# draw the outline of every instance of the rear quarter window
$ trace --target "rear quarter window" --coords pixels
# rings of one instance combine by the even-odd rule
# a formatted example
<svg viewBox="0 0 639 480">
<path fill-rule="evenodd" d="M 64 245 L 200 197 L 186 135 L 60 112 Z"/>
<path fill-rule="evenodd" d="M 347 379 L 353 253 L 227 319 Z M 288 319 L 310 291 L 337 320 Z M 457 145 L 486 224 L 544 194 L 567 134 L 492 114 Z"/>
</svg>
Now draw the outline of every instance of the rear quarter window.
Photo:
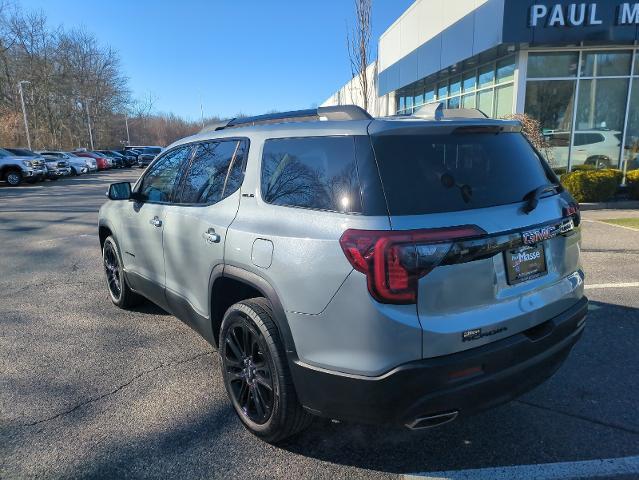
<svg viewBox="0 0 639 480">
<path fill-rule="evenodd" d="M 341 137 L 315 137 L 276 139 L 267 140 L 264 145 L 261 174 L 261 192 L 263 200 L 269 204 L 343 212 L 361 212 L 361 197 L 355 155 L 355 139 L 349 135 Z"/>
<path fill-rule="evenodd" d="M 520 133 L 462 133 L 458 134 L 391 134 L 372 136 L 373 145 L 390 215 L 412 215 L 467 210 L 521 202 L 524 196 L 532 190 L 552 181 L 548 176 L 540 158 Z"/>
</svg>

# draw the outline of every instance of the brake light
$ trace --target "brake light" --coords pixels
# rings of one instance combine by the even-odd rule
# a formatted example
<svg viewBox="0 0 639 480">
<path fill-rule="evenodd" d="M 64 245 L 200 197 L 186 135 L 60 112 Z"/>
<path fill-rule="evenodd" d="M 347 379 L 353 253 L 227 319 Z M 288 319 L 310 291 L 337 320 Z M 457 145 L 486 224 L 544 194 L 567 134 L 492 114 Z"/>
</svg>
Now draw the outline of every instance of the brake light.
<svg viewBox="0 0 639 480">
<path fill-rule="evenodd" d="M 579 226 L 580 222 L 580 208 L 578 203 L 574 202 L 570 202 L 568 205 L 563 207 L 563 217 L 572 217 L 574 222 L 575 226 Z"/>
<path fill-rule="evenodd" d="M 373 298 L 382 303 L 401 304 L 411 304 L 417 301 L 417 281 L 439 265 L 451 249 L 455 240 L 485 235 L 485 231 L 476 226 L 460 226 L 449 228 L 397 231 L 345 230 L 340 239 L 340 244 L 348 260 L 354 268 L 367 276 L 368 289 Z"/>
</svg>

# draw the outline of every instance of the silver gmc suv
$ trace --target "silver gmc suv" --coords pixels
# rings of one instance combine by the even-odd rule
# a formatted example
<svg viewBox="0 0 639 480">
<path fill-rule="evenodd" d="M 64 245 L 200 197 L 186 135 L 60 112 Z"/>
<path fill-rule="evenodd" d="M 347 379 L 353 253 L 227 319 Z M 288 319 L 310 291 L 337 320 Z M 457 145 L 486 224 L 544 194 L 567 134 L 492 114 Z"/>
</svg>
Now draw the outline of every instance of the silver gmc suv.
<svg viewBox="0 0 639 480">
<path fill-rule="evenodd" d="M 172 144 L 156 158 L 133 187 L 128 183 L 112 184 L 99 216 L 99 233 L 109 294 L 114 304 L 126 309 L 143 296 L 182 319 L 218 349 L 225 386 L 235 411 L 248 430 L 269 442 L 276 442 L 303 430 L 315 416 L 422 429 L 511 400 L 544 381 L 558 369 L 583 331 L 587 307 L 580 256 L 580 209 L 539 154 L 522 135 L 520 123 L 489 119 L 475 110 L 442 110 L 440 105 L 429 105 L 412 116 L 374 119 L 356 106 L 340 106 L 230 120 Z"/>
</svg>

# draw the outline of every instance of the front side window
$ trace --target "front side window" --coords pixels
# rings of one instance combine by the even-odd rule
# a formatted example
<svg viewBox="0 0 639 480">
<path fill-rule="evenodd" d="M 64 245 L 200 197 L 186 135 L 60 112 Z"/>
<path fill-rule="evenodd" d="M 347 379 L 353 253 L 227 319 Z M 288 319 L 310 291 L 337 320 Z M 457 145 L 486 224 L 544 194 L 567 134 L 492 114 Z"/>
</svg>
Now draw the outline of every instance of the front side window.
<svg viewBox="0 0 639 480">
<path fill-rule="evenodd" d="M 216 203 L 236 190 L 241 182 L 238 174 L 234 173 L 233 185 L 228 185 L 227 176 L 230 166 L 236 161 L 242 163 L 243 154 L 239 147 L 245 142 L 238 140 L 226 140 L 204 142 L 198 145 L 188 170 L 182 181 L 179 198 L 179 203 L 200 204 L 207 204 Z"/>
<path fill-rule="evenodd" d="M 172 201 L 172 193 L 181 169 L 190 158 L 191 150 L 191 146 L 183 146 L 170 151 L 155 163 L 142 181 L 139 191 L 149 202 L 161 202 L 163 203 Z"/>
<path fill-rule="evenodd" d="M 345 212 L 361 212 L 360 187 L 356 167 L 354 137 L 315 137 L 269 140 L 265 142 L 262 162 L 261 183 L 262 198 L 268 203 L 279 205 Z"/>
</svg>

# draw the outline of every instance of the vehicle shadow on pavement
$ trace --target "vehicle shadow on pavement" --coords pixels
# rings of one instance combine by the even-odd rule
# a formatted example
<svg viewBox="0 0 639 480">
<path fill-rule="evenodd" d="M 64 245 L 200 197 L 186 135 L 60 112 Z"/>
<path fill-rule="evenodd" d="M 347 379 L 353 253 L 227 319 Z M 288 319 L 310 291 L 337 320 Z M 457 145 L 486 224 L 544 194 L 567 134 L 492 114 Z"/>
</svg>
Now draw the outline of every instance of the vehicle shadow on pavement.
<svg viewBox="0 0 639 480">
<path fill-rule="evenodd" d="M 635 348 L 639 340 L 639 309 L 592 301 L 586 327 L 582 340 L 574 348 L 565 364 L 549 381 L 515 401 L 493 410 L 432 429 L 412 432 L 406 429 L 356 425 L 319 420 L 310 429 L 281 447 L 288 451 L 330 462 L 395 473 L 404 473 L 531 463 L 538 463 L 545 458 L 550 462 L 595 459 L 639 454 L 639 422 L 636 417 L 636 399 L 639 395 L 639 349 Z"/>
</svg>

